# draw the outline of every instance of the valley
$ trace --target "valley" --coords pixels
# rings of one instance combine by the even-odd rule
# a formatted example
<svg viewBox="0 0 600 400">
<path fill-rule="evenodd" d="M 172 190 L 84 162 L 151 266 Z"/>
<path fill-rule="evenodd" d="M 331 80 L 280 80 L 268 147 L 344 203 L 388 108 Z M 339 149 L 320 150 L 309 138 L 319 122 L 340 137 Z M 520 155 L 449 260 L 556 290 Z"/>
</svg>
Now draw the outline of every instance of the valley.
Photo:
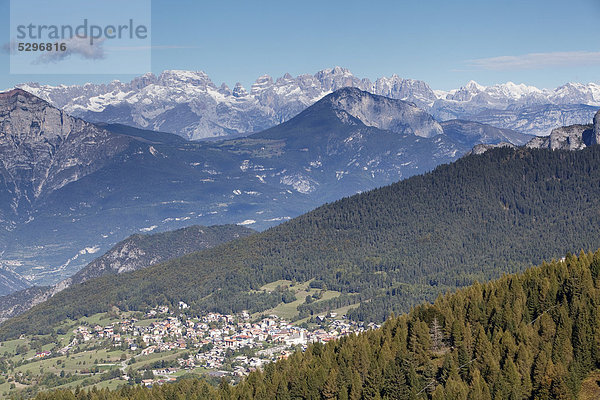
<svg viewBox="0 0 600 400">
<path fill-rule="evenodd" d="M 327 343 L 345 336 L 379 328 L 375 323 L 366 324 L 348 320 L 342 310 L 335 310 L 298 321 L 297 306 L 305 303 L 305 296 L 312 297 L 316 302 L 334 297 L 340 293 L 309 287 L 309 282 L 293 286 L 290 281 L 280 281 L 260 288 L 266 291 L 288 291 L 299 300 L 290 301 L 287 307 L 278 307 L 253 316 L 245 312 L 233 315 L 213 313 L 191 317 L 187 314 L 188 306 L 184 302 L 172 309 L 167 306 L 159 306 L 144 312 L 123 312 L 117 309 L 81 318 L 75 321 L 69 320 L 57 326 L 57 334 L 51 336 L 35 335 L 0 343 L 0 363 L 3 367 L 3 381 L 0 385 L 0 393 L 4 398 L 16 393 L 32 395 L 39 391 L 56 388 L 71 389 L 78 387 L 88 390 L 92 387 L 113 389 L 126 384 L 141 384 L 148 386 L 173 382 L 182 377 L 208 377 L 215 380 L 226 377 L 239 381 L 251 371 L 288 356 L 314 342 Z"/>
<path fill-rule="evenodd" d="M 240 224 L 261 231 L 326 203 L 431 170 L 437 166 L 458 159 L 478 143 L 494 144 L 508 140 L 520 145 L 526 143 L 531 136 L 472 122 L 458 121 L 440 124 L 424 111 L 410 103 L 374 95 L 348 87 L 329 95 L 287 122 L 248 137 L 214 142 L 189 142 L 167 133 L 152 132 L 116 125 L 94 125 L 70 116 L 20 89 L 5 94 L 3 126 L 4 169 L 0 170 L 3 196 L 0 244 L 2 263 L 23 279 L 24 284 L 0 290 L 4 295 L 28 285 L 53 285 L 69 277 L 124 238 L 135 233 L 168 231 L 191 225 Z M 40 125 L 45 126 L 41 139 L 37 137 Z M 22 163 L 10 162 L 20 156 Z"/>
<path fill-rule="evenodd" d="M 190 371 L 197 371 L 195 362 L 180 358 L 176 350 L 166 350 L 170 346 L 182 347 L 183 343 L 164 344 L 165 351 L 127 359 L 127 354 L 97 352 L 91 357 L 84 352 L 68 361 L 49 358 L 42 368 L 55 369 L 59 365 L 75 365 L 82 370 L 96 355 L 106 357 L 91 364 L 94 371 L 107 364 L 120 374 L 119 361 L 131 365 L 129 380 L 139 380 L 143 386 L 124 385 L 111 392 L 98 393 L 99 387 L 115 387 L 108 381 L 88 391 L 75 391 L 93 397 L 108 394 L 117 399 L 143 395 L 151 399 L 169 397 L 175 394 L 190 396 L 200 393 L 206 398 L 237 398 L 245 396 L 271 397 L 274 392 L 278 396 L 318 396 L 323 393 L 354 397 L 398 394 L 418 398 L 474 398 L 481 399 L 527 397 L 588 399 L 596 393 L 597 361 L 597 314 L 593 305 L 597 301 L 600 253 L 580 253 L 578 257 L 567 253 L 563 260 L 550 262 L 485 284 L 478 284 L 438 298 L 435 302 L 420 305 L 407 314 L 390 318 L 380 327 L 372 326 L 361 334 L 343 336 L 331 341 L 318 333 L 344 332 L 348 324 L 334 321 L 313 331 L 320 340 L 252 372 L 244 379 L 221 380 L 217 387 L 210 379 L 224 376 L 208 372 L 203 379 L 181 379 L 166 385 L 181 369 L 170 365 L 187 365 Z M 112 325 L 139 332 L 149 327 L 167 332 L 179 329 L 178 319 L 171 317 L 163 320 L 158 313 L 169 309 L 165 307 L 134 321 L 131 316 Z M 247 353 L 240 355 L 234 351 L 231 370 L 241 372 L 245 362 L 258 363 L 260 359 Z M 75 330 L 84 338 L 114 336 L 116 329 L 107 326 L 90 335 L 88 328 L 81 326 Z M 295 329 L 271 316 L 261 320 L 253 330 L 260 335 L 258 326 L 285 327 L 289 332 Z M 208 314 L 200 324 L 200 330 L 218 320 L 230 320 L 228 315 Z M 59 398 L 73 393 L 63 388 L 36 396 L 40 399 Z M 187 333 L 194 333 L 198 323 L 187 320 Z M 15 341 L 2 342 L 10 351 L 18 352 Z M 205 361 L 207 347 L 200 349 L 196 358 Z M 232 340 L 250 340 L 249 334 Z M 267 347 L 256 354 L 271 354 Z M 110 322 L 93 318 L 90 323 Z M 142 368 L 152 371 L 139 376 Z M 88 377 L 83 380 L 91 383 L 95 377 Z M 280 354 L 280 347 L 269 348 Z M 111 376 L 105 372 L 99 378 Z"/>
<path fill-rule="evenodd" d="M 56 0 L 0 0 L 0 236 L 0 400 L 600 400 L 600 55 L 597 30 L 600 13 L 599 0 L 317 1 Z"/>
<path fill-rule="evenodd" d="M 0 325 L 0 337 L 10 338 L 22 333 L 51 333 L 50 327 L 66 318 L 76 318 L 108 310 L 112 306 L 127 310 L 183 301 L 195 312 L 237 313 L 246 310 L 251 314 L 277 307 L 283 300 L 274 293 L 256 292 L 263 285 L 284 279 L 302 282 L 314 280 L 316 284 L 338 292 L 339 296 L 299 307 L 302 317 L 359 303 L 359 307 L 349 311 L 348 316 L 354 320 L 381 322 L 392 312 L 404 312 L 420 302 L 433 300 L 440 294 L 477 281 L 484 281 L 524 269 L 545 259 L 557 258 L 574 249 L 592 250 L 598 242 L 597 213 L 573 213 L 573 204 L 582 209 L 595 209 L 598 199 L 599 147 L 592 146 L 579 151 L 498 148 L 439 167 L 432 172 L 331 203 L 263 232 L 130 273 L 100 277 L 66 289 L 28 311 Z"/>
<path fill-rule="evenodd" d="M 73 275 L 53 286 L 28 288 L 0 298 L 5 320 L 0 326 L 0 367 L 3 372 L 0 391 L 4 397 L 95 396 L 95 392 L 113 396 L 171 396 L 171 391 L 222 399 L 277 393 L 277 397 L 410 397 L 418 399 L 470 398 L 564 398 L 593 396 L 598 365 L 595 336 L 598 266 L 598 214 L 572 211 L 598 208 L 600 112 L 590 124 L 556 128 L 548 138 L 535 138 L 469 121 L 438 122 L 414 105 L 346 88 L 328 96 L 289 121 L 249 137 L 192 144 L 162 133 L 150 133 L 114 124 L 117 139 L 127 144 L 118 156 L 122 163 L 104 166 L 40 196 L 44 207 L 68 207 L 64 200 L 111 182 L 124 165 L 138 173 L 125 177 L 121 187 L 134 182 L 138 198 L 152 199 L 152 213 L 173 176 L 165 159 L 186 163 L 202 154 L 205 160 L 200 173 L 222 186 L 212 162 L 229 161 L 228 179 L 235 170 L 241 180 L 232 184 L 231 197 L 260 194 L 240 184 L 243 174 L 253 174 L 261 185 L 288 185 L 287 196 L 312 196 L 325 204 L 300 216 L 272 217 L 273 227 L 256 233 L 257 220 L 240 213 L 238 224 L 190 227 L 155 234 L 156 223 L 120 242 Z M 111 202 L 129 213 L 131 207 L 122 196 L 103 195 L 95 207 L 114 212 Z M 399 176 L 407 179 L 356 194 L 355 188 L 394 180 Z M 148 171 L 164 175 L 164 180 L 143 181 Z M 188 201 L 163 200 L 166 210 Z M 189 225 L 193 218 L 166 217 Z M 85 248 L 89 255 L 99 253 L 101 246 Z M 55 192 L 63 191 L 60 202 L 51 203 Z M 19 101 L 38 101 L 18 92 Z M 63 176 L 72 176 L 68 165 Z"/>
</svg>

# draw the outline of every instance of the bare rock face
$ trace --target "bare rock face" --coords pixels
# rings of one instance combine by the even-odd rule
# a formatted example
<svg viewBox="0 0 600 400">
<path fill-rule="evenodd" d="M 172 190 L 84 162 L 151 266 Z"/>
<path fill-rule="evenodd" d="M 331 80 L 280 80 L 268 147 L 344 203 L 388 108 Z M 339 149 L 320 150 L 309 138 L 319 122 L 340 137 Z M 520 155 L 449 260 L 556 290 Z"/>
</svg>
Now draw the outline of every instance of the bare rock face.
<svg viewBox="0 0 600 400">
<path fill-rule="evenodd" d="M 329 98 L 335 109 L 341 110 L 358 119 L 366 125 L 395 132 L 413 134 L 417 136 L 429 138 L 443 133 L 442 126 L 427 113 L 412 103 L 380 96 L 373 95 L 355 88 L 348 87 L 338 91 Z"/>
<path fill-rule="evenodd" d="M 584 125 L 573 125 L 565 127 L 557 128 L 553 130 L 550 136 L 550 148 L 554 150 L 555 149 L 580 150 L 586 147 L 583 138 L 583 134 L 587 129 L 588 127 Z"/>
<path fill-rule="evenodd" d="M 526 146 L 530 148 L 548 148 L 554 150 L 580 150 L 586 147 L 586 143 L 584 141 L 584 132 L 589 131 L 590 126 L 584 125 L 573 125 L 554 129 L 548 137 L 538 137 L 531 140 Z"/>
<path fill-rule="evenodd" d="M 0 162 L 0 175 L 9 189 L 11 196 L 7 205 L 16 214 L 18 210 L 26 212 L 33 207 L 38 199 L 102 167 L 105 161 L 121 151 L 127 146 L 128 140 L 101 129 L 80 119 L 71 117 L 43 100 L 20 89 L 16 89 L 0 94 L 0 152 L 3 156 Z"/>
<path fill-rule="evenodd" d="M 473 154 L 478 155 L 480 155 L 491 149 L 498 148 L 515 148 L 516 146 L 511 143 L 505 142 L 501 142 L 497 144 L 479 144 L 475 146 L 474 147 L 467 155 Z"/>
<path fill-rule="evenodd" d="M 592 145 L 600 143 L 600 111 L 598 111 L 593 120 L 593 124 L 587 125 L 572 125 L 553 129 L 549 137 L 537 137 L 531 140 L 526 146 L 530 148 L 548 148 L 554 150 L 580 150 Z"/>
</svg>

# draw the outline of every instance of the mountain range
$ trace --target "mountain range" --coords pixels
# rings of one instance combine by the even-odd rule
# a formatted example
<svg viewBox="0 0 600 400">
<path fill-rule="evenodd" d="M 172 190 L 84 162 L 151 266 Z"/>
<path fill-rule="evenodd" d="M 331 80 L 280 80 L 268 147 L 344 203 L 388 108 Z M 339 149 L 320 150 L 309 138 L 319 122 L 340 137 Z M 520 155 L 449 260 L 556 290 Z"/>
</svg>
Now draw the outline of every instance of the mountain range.
<svg viewBox="0 0 600 400">
<path fill-rule="evenodd" d="M 289 120 L 255 134 L 222 141 L 189 142 L 177 135 L 146 130 L 110 122 L 88 123 L 19 88 L 0 95 L 0 216 L 3 265 L 0 269 L 0 281 L 8 291 L 31 284 L 31 278 L 52 281 L 68 273 L 76 273 L 52 286 L 27 288 L 0 298 L 0 332 L 1 341 L 28 335 L 51 338 L 64 334 L 64 322 L 117 310 L 143 312 L 162 304 L 175 308 L 184 301 L 186 313 L 194 317 L 208 312 L 266 314 L 286 303 L 293 321 L 341 309 L 349 319 L 363 322 L 388 320 L 380 329 L 309 347 L 251 374 L 233 388 L 224 379 L 217 389 L 202 381 L 185 380 L 155 389 L 129 388 L 100 394 L 114 397 L 293 398 L 563 399 L 577 397 L 584 380 L 600 365 L 599 322 L 600 253 L 584 253 L 599 246 L 600 200 L 600 111 L 590 121 L 552 129 L 550 136 L 536 137 L 463 119 L 439 122 L 421 106 L 349 87 L 328 94 Z M 211 218 L 222 220 L 246 218 L 236 225 L 194 226 L 170 232 L 130 236 L 80 270 L 75 265 L 127 231 L 149 232 Z M 39 265 L 40 256 L 59 258 L 99 235 L 105 243 L 86 246 L 54 272 Z M 301 283 L 329 295 L 299 299 L 280 282 Z M 299 217 L 271 218 L 276 213 L 325 203 Z M 77 395 L 65 390 L 39 395 L 44 399 L 92 395 L 77 389 Z M 292 218 L 263 232 L 255 232 L 245 226 L 264 226 Z M 554 260 L 521 274 L 513 274 L 543 260 Z M 17 263 L 26 253 L 33 262 L 30 266 Z M 213 213 L 199 207 L 207 204 L 222 209 Z M 65 247 L 43 245 L 48 238 Z M 407 178 L 373 191 L 369 188 Z M 115 230 L 102 235 L 101 224 Z M 472 287 L 444 295 L 468 284 Z"/>
<path fill-rule="evenodd" d="M 352 305 L 347 314 L 350 318 L 365 321 L 382 321 L 392 313 L 405 312 L 417 303 L 435 299 L 438 295 L 463 286 L 522 270 L 542 260 L 562 257 L 566 252 L 598 248 L 600 213 L 579 211 L 600 208 L 600 146 L 591 146 L 580 151 L 519 148 L 496 148 L 479 155 L 470 155 L 450 164 L 437 167 L 434 171 L 328 204 L 265 231 L 137 271 L 89 280 L 79 285 L 73 285 L 21 315 L 4 322 L 0 328 L 0 337 L 9 338 L 25 333 L 48 334 L 59 321 L 107 311 L 115 306 L 124 310 L 143 310 L 159 305 L 175 305 L 180 301 L 187 302 L 191 313 L 265 312 L 283 302 L 281 293 L 261 290 L 264 285 L 282 280 L 310 283 L 338 293 L 334 297 L 297 306 L 297 319 Z"/>
<path fill-rule="evenodd" d="M 189 142 L 176 135 L 139 129 L 117 124 L 93 124 L 74 117 L 24 90 L 16 89 L 0 95 L 0 243 L 4 273 L 14 272 L 36 285 L 55 284 L 67 278 L 119 241 L 134 233 L 169 230 L 197 223 L 205 225 L 236 223 L 262 229 L 294 217 L 321 204 L 431 170 L 440 164 L 454 161 L 479 143 L 493 144 L 506 141 L 524 145 L 531 136 L 478 123 L 458 120 L 439 123 L 429 114 L 412 103 L 370 94 L 355 88 L 344 88 L 326 96 L 290 120 L 274 127 L 247 137 L 215 142 Z M 3 295 L 15 289 L 4 286 Z"/>
<path fill-rule="evenodd" d="M 194 226 L 175 231 L 149 235 L 136 234 L 119 243 L 106 253 L 72 276 L 52 286 L 27 288 L 0 298 L 0 322 L 23 312 L 70 286 L 82 283 L 90 279 L 105 275 L 127 272 L 139 269 L 227 241 L 231 239 L 247 235 L 254 231 L 240 226 L 230 226 L 202 227 Z M 347 89 L 347 95 L 336 98 L 330 97 L 319 103 L 309 111 L 322 115 L 326 115 L 319 108 L 333 110 L 344 119 L 353 117 L 344 114 L 348 111 L 373 127 L 399 129 L 398 125 L 407 124 L 416 128 L 415 135 L 422 136 L 438 136 L 440 127 L 423 113 L 413 113 L 410 106 L 404 109 L 404 114 L 399 112 L 397 101 L 384 98 L 378 99 Z M 578 150 L 600 143 L 600 110 L 596 115 L 592 124 L 563 127 L 553 130 L 549 137 L 535 137 L 525 145 L 529 148 L 560 150 Z M 442 123 L 442 130 L 457 141 L 471 144 L 475 140 L 497 141 L 503 139 L 508 140 L 493 144 L 477 144 L 471 154 L 481 154 L 493 148 L 517 148 L 509 140 L 518 142 L 522 138 L 511 131 L 501 130 L 477 123 L 456 120 Z M 306 127 L 302 125 L 291 128 L 298 119 L 293 119 L 283 131 L 288 140 L 293 140 L 293 134 L 303 132 Z M 271 139 L 279 138 L 281 131 L 273 128 L 262 135 Z M 301 141 L 306 139 L 300 134 L 294 140 Z"/>
<path fill-rule="evenodd" d="M 434 90 L 425 82 L 396 76 L 382 77 L 374 82 L 356 77 L 347 69 L 336 67 L 322 70 L 313 75 L 307 74 L 294 77 L 288 74 L 276 79 L 266 75 L 259 77 L 248 91 L 238 82 L 232 90 L 225 84 L 216 86 L 205 72 L 197 71 L 167 70 L 156 76 L 150 73 L 134 79 L 128 83 L 116 81 L 106 84 L 65 85 L 53 86 L 30 83 L 17 86 L 40 97 L 70 114 L 92 122 L 117 123 L 145 129 L 174 133 L 189 139 L 196 139 L 234 135 L 245 135 L 272 127 L 293 117 L 328 94 L 344 87 L 353 87 L 378 95 L 412 102 L 429 113 L 438 121 L 457 119 L 476 121 L 497 127 L 540 136 L 547 136 L 554 127 L 587 123 L 600 106 L 600 84 L 568 83 L 555 89 L 543 89 L 511 82 L 485 87 L 473 81 L 458 89 L 448 91 Z"/>
</svg>

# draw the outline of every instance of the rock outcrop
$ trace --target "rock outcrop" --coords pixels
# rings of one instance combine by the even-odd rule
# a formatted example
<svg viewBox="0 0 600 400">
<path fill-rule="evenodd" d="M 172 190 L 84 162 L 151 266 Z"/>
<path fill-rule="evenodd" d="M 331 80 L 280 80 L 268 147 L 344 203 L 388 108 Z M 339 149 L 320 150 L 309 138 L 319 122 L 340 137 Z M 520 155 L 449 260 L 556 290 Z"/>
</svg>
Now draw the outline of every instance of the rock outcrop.
<svg viewBox="0 0 600 400">
<path fill-rule="evenodd" d="M 598 111 L 593 120 L 593 124 L 585 125 L 572 125 L 554 129 L 548 137 L 537 137 L 531 140 L 526 146 L 530 148 L 548 148 L 554 150 L 580 150 L 592 145 L 600 143 L 600 111 Z"/>
</svg>

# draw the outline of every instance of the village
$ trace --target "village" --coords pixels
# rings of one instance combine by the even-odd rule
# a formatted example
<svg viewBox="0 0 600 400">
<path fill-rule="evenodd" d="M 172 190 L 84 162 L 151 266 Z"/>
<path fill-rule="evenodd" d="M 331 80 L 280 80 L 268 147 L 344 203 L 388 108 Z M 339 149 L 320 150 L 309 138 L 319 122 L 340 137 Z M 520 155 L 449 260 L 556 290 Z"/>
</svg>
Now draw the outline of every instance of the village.
<svg viewBox="0 0 600 400">
<path fill-rule="evenodd" d="M 150 309 L 142 319 L 131 317 L 121 319 L 108 325 L 80 325 L 73 329 L 74 337 L 70 343 L 59 350 L 59 354 L 69 354 L 79 346 L 97 343 L 109 343 L 113 347 L 118 347 L 131 353 L 130 362 L 140 357 L 162 352 L 179 351 L 183 355 L 170 365 L 146 371 L 141 383 L 147 386 L 173 381 L 181 372 L 204 370 L 208 377 L 242 377 L 270 362 L 287 357 L 294 351 L 303 350 L 312 342 L 326 343 L 346 335 L 378 328 L 376 324 L 357 323 L 334 313 L 319 315 L 311 319 L 311 323 L 294 324 L 275 315 L 254 318 L 247 312 L 231 315 L 211 313 L 195 318 L 187 318 L 184 312 L 189 306 L 181 301 L 177 313 L 165 306 Z M 132 379 L 126 372 L 126 360 L 122 362 L 123 379 Z M 50 355 L 49 351 L 35 355 L 42 358 Z"/>
</svg>

